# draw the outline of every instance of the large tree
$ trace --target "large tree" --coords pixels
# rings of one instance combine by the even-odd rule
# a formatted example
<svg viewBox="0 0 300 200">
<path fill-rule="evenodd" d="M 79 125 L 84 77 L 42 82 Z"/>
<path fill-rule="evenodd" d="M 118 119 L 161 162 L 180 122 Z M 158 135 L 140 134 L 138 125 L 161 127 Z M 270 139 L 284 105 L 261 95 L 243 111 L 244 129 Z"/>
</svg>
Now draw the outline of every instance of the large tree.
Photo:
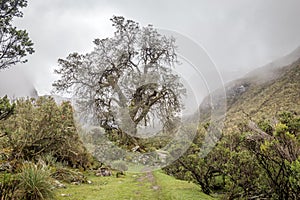
<svg viewBox="0 0 300 200">
<path fill-rule="evenodd" d="M 12 22 L 15 17 L 22 17 L 23 15 L 20 9 L 27 6 L 27 0 L 0 0 L 0 59 L 0 69 L 7 68 L 18 63 L 23 63 L 27 61 L 24 57 L 34 52 L 33 45 L 32 41 L 30 39 L 26 30 L 20 30 L 13 26 Z"/>
<path fill-rule="evenodd" d="M 60 69 L 56 70 L 57 74 L 61 75 L 61 78 L 53 84 L 57 91 L 65 91 L 74 92 L 76 98 L 84 112 L 90 118 L 96 119 L 97 123 L 109 133 L 116 132 L 126 139 L 130 138 L 136 141 L 138 127 L 147 126 L 154 121 L 159 122 L 166 128 L 174 126 L 176 121 L 182 108 L 181 100 L 185 90 L 177 74 L 171 70 L 177 62 L 175 40 L 174 38 L 161 35 L 150 25 L 141 28 L 138 23 L 131 20 L 126 20 L 122 17 L 114 17 L 111 19 L 113 25 L 116 29 L 113 37 L 109 38 L 94 40 L 95 47 L 93 51 L 85 55 L 81 55 L 77 53 L 72 53 L 65 59 L 59 59 Z"/>
</svg>

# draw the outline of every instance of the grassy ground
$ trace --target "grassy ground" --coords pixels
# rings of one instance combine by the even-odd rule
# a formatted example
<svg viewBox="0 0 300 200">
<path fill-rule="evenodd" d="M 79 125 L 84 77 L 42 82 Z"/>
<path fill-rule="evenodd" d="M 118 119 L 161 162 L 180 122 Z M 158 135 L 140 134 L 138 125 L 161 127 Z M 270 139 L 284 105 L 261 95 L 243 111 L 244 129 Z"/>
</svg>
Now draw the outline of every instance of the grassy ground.
<svg viewBox="0 0 300 200">
<path fill-rule="evenodd" d="M 59 200 L 123 200 L 186 200 L 190 199 L 209 200 L 213 200 L 213 198 L 202 193 L 197 185 L 183 181 L 177 180 L 174 178 L 164 174 L 159 171 L 154 172 L 150 172 L 137 174 L 129 173 L 124 177 L 120 178 L 113 177 L 96 177 L 92 175 L 88 175 L 88 179 L 92 181 L 92 184 L 72 185 L 67 185 L 67 189 L 57 189 L 57 195 Z"/>
</svg>

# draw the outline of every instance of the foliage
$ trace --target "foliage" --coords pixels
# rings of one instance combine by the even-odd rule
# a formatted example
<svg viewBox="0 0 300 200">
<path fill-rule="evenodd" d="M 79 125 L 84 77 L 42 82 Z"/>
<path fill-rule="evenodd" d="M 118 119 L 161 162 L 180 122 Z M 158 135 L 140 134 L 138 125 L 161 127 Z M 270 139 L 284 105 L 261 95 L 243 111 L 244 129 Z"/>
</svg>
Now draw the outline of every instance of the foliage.
<svg viewBox="0 0 300 200">
<path fill-rule="evenodd" d="M 10 101 L 7 96 L 2 97 L 4 98 L 0 98 L 0 121 L 8 119 L 14 112 L 15 106 L 15 104 L 11 104 Z M 0 128 L 0 138 L 6 136 L 7 134 L 8 133 L 4 130 L 1 130 Z"/>
<path fill-rule="evenodd" d="M 224 136 L 215 148 L 203 159 L 199 153 L 203 140 L 204 128 L 199 128 L 198 135 L 194 142 L 184 156 L 183 156 L 170 166 L 164 169 L 167 173 L 181 179 L 190 180 L 200 185 L 204 193 L 208 194 L 216 192 L 222 192 L 224 199 L 251 198 L 284 199 L 295 199 L 299 196 L 300 170 L 299 166 L 300 146 L 300 117 L 295 113 L 288 112 L 278 113 L 277 119 L 270 119 L 255 123 L 251 121 L 249 124 L 240 125 L 240 132 L 234 133 Z"/>
<path fill-rule="evenodd" d="M 203 141 L 204 130 L 206 126 L 205 122 L 209 122 L 212 109 L 209 103 L 212 96 L 220 96 L 217 89 L 213 95 L 207 97 L 203 102 L 200 108 L 201 116 L 201 123 L 197 139 L 185 155 L 178 160 L 182 163 L 176 162 L 172 165 L 166 168 L 167 173 L 186 180 L 191 180 L 199 184 L 194 174 L 198 175 L 202 181 L 208 180 L 205 186 L 209 188 L 206 191 L 223 193 L 223 199 L 263 199 L 280 198 L 279 194 L 284 192 L 281 190 L 286 190 L 290 193 L 288 199 L 293 199 L 295 195 L 294 191 L 299 191 L 298 182 L 299 178 L 297 161 L 297 157 L 299 150 L 299 136 L 300 90 L 300 86 L 299 82 L 300 74 L 300 60 L 297 61 L 285 67 L 270 72 L 271 79 L 258 81 L 257 76 L 243 78 L 228 84 L 226 87 L 227 108 L 226 119 L 224 123 L 223 134 L 222 138 L 217 145 L 208 155 L 205 159 L 197 154 L 197 150 L 201 148 Z M 222 175 L 207 179 L 204 178 L 209 168 L 214 168 L 217 166 Z M 277 178 L 276 187 L 272 184 L 271 177 Z M 267 166 L 268 170 L 264 169 L 265 164 Z M 259 161 L 265 162 L 263 166 Z M 282 185 L 281 189 L 275 189 Z M 243 87 L 243 91 L 238 90 Z M 182 166 L 183 163 L 186 167 Z"/>
<path fill-rule="evenodd" d="M 19 187 L 21 192 L 20 193 L 21 199 L 31 200 L 48 199 L 53 199 L 55 195 L 54 196 L 54 191 L 50 188 L 52 188 L 50 181 L 50 174 L 48 169 L 31 163 L 25 163 L 22 168 L 22 170 L 20 174 L 19 175 L 20 182 Z"/>
<path fill-rule="evenodd" d="M 222 151 L 219 149 L 215 149 L 213 153 L 204 158 L 201 157 L 201 152 L 200 152 L 203 141 L 204 136 L 206 132 L 204 127 L 200 126 L 198 132 L 197 136 L 194 140 L 192 144 L 186 153 L 172 164 L 173 165 L 168 166 L 164 169 L 168 174 L 173 175 L 178 178 L 181 179 L 192 181 L 196 183 L 201 186 L 202 191 L 206 194 L 211 194 L 213 188 L 215 187 L 213 183 L 215 181 L 216 177 L 223 176 L 222 165 L 219 164 L 227 157 L 228 152 Z M 218 160 L 221 162 L 214 162 Z"/>
<path fill-rule="evenodd" d="M 24 61 L 23 57 L 28 56 L 26 55 L 31 54 L 34 52 L 33 48 L 33 44 L 29 37 L 27 32 L 24 30 L 19 30 L 11 24 L 15 17 L 22 17 L 23 15 L 21 9 L 27 6 L 27 0 L 1 0 L 0 5 L 1 9 L 0 10 L 0 69 L 8 68 L 12 65 L 19 63 L 23 63 L 27 61 L 26 58 Z"/>
<path fill-rule="evenodd" d="M 86 177 L 80 172 L 75 171 L 67 168 L 65 167 L 60 167 L 56 166 L 54 169 L 54 173 L 53 171 L 50 176 L 55 179 L 58 180 L 63 181 L 67 183 L 77 182 L 78 183 L 86 183 L 87 181 Z"/>
<path fill-rule="evenodd" d="M 297 191 L 299 191 L 300 189 L 300 158 L 296 159 L 298 160 L 293 161 L 290 165 L 291 174 L 289 178 L 289 182 L 291 186 L 292 190 Z"/>
<path fill-rule="evenodd" d="M 178 113 L 182 110 L 181 98 L 185 91 L 182 84 L 179 80 L 179 76 L 172 72 L 172 68 L 177 61 L 175 50 L 175 42 L 174 38 L 170 38 L 159 34 L 151 25 L 141 28 L 138 23 L 131 20 L 126 20 L 122 17 L 113 17 L 111 20 L 116 30 L 113 38 L 99 39 L 94 40 L 95 47 L 94 51 L 85 55 L 81 55 L 77 53 L 70 54 L 66 59 L 59 59 L 60 69 L 54 71 L 61 76 L 61 79 L 52 84 L 58 92 L 65 91 L 74 92 L 83 113 L 87 117 L 89 122 L 95 120 L 94 124 L 99 125 L 106 130 L 108 134 L 117 133 L 121 139 L 121 143 L 126 144 L 134 143 L 133 147 L 138 145 L 137 136 L 137 128 L 148 126 L 154 119 L 158 119 L 163 125 L 165 129 L 174 128 L 178 119 Z"/>
<path fill-rule="evenodd" d="M 300 155 L 300 117 L 291 113 L 284 112 L 279 115 L 278 122 L 273 127 L 273 132 L 271 135 L 263 131 L 252 126 L 248 127 L 254 132 L 248 136 L 244 146 L 254 155 L 261 168 L 265 173 L 265 177 L 268 181 L 266 188 L 273 194 L 271 198 L 288 199 L 296 199 L 300 196 L 299 183 L 299 178 L 300 174 L 298 162 Z"/>
<path fill-rule="evenodd" d="M 44 157 L 49 154 L 58 161 L 67 163 L 70 167 L 79 167 L 88 168 L 90 156 L 86 151 L 77 133 L 75 123 L 73 117 L 73 111 L 70 103 L 65 102 L 60 105 L 56 104 L 53 98 L 49 97 L 41 97 L 37 99 L 20 99 L 16 101 L 15 114 L 5 121 L 0 122 L 0 127 L 8 132 L 6 137 L 2 138 L 1 142 L 2 147 L 11 149 L 10 160 L 33 160 L 37 161 L 41 156 Z"/>
<path fill-rule="evenodd" d="M 20 180 L 16 179 L 13 175 L 6 173 L 2 173 L 4 174 L 0 174 L 1 178 L 0 179 L 0 199 L 7 200 L 13 200 L 16 196 L 16 192 L 18 187 L 19 181 Z"/>
<path fill-rule="evenodd" d="M 4 120 L 6 119 L 13 114 L 15 106 L 15 104 L 11 104 L 10 101 L 7 96 L 2 97 L 4 98 L 0 98 L 0 120 Z"/>
<path fill-rule="evenodd" d="M 10 101 L 7 96 L 2 97 L 4 98 L 0 98 L 0 121 L 6 120 L 7 119 L 14 113 L 15 105 L 16 104 L 11 104 Z M 6 130 L 3 130 L 0 126 L 0 138 L 6 136 L 8 134 Z"/>
</svg>

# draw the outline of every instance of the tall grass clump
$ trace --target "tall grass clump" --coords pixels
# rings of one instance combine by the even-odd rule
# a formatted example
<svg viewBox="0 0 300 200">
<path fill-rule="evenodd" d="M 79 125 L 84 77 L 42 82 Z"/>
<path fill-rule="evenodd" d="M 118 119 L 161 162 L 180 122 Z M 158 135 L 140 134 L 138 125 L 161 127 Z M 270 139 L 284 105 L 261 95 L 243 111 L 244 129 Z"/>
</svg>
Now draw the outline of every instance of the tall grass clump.
<svg viewBox="0 0 300 200">
<path fill-rule="evenodd" d="M 54 191 L 52 190 L 52 186 L 50 182 L 50 174 L 49 169 L 43 166 L 32 164 L 34 163 L 27 163 L 29 164 L 24 164 L 19 175 L 20 182 L 19 187 L 20 185 L 20 195 L 21 199 L 32 200 L 37 200 L 54 199 Z"/>
</svg>

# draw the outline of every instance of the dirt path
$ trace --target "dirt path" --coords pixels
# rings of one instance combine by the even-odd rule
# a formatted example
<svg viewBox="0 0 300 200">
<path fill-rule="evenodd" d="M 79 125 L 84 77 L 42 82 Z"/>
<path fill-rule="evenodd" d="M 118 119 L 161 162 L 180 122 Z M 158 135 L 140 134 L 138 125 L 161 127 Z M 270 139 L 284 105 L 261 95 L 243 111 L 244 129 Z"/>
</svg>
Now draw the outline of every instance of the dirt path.
<svg viewBox="0 0 300 200">
<path fill-rule="evenodd" d="M 143 174 L 144 175 L 140 177 L 136 180 L 141 183 L 142 183 L 146 181 L 147 182 L 151 183 L 151 188 L 154 190 L 158 190 L 161 188 L 157 185 L 157 181 L 156 181 L 154 176 L 152 172 L 150 171 L 146 172 Z"/>
<path fill-rule="evenodd" d="M 145 192 L 144 190 L 146 185 L 148 187 L 151 192 L 152 190 L 153 195 L 157 197 L 157 200 L 160 194 L 160 189 L 161 189 L 159 185 L 158 185 L 156 180 L 154 176 L 152 171 L 145 171 L 141 176 L 136 179 L 138 183 L 138 185 L 136 193 L 141 193 Z"/>
</svg>

